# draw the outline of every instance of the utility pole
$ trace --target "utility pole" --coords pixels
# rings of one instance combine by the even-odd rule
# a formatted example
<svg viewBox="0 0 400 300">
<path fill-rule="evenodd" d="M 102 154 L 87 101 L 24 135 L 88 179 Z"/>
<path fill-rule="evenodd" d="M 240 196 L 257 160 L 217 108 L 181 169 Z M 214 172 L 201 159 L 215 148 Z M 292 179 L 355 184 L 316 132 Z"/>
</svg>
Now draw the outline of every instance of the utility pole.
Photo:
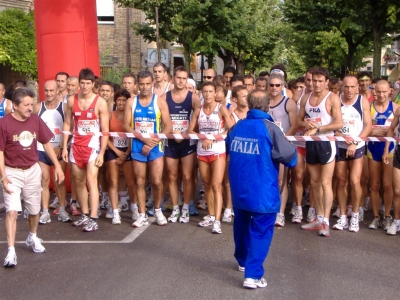
<svg viewBox="0 0 400 300">
<path fill-rule="evenodd" d="M 158 6 L 155 7 L 156 23 L 156 42 L 157 46 L 158 62 L 161 62 L 161 49 L 159 37 L 159 21 L 158 10 Z"/>
</svg>

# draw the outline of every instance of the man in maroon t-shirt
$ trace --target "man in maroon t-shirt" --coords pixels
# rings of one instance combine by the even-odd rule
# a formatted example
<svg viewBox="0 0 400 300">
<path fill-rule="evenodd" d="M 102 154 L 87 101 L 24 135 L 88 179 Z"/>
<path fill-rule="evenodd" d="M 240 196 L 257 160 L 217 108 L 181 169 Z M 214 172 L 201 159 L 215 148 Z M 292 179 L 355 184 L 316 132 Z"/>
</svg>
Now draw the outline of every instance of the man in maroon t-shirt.
<svg viewBox="0 0 400 300">
<path fill-rule="evenodd" d="M 39 217 L 41 198 L 41 170 L 38 164 L 38 159 L 37 142 L 42 143 L 45 151 L 55 166 L 54 171 L 55 181 L 61 183 L 64 179 L 64 175 L 50 141 L 54 135 L 37 114 L 33 114 L 33 100 L 35 96 L 34 92 L 26 88 L 20 88 L 14 92 L 12 102 L 14 111 L 1 119 L 0 126 L 0 181 L 3 186 L 6 211 L 5 225 L 7 234 L 8 249 L 8 253 L 4 261 L 4 267 L 14 267 L 17 263 L 17 259 L 14 246 L 15 240 L 17 212 L 22 210 L 20 197 L 21 193 L 23 197 L 26 209 L 29 215 L 28 219 L 29 223 L 29 233 L 26 243 L 36 253 L 44 253 L 45 249 L 36 235 Z"/>
</svg>

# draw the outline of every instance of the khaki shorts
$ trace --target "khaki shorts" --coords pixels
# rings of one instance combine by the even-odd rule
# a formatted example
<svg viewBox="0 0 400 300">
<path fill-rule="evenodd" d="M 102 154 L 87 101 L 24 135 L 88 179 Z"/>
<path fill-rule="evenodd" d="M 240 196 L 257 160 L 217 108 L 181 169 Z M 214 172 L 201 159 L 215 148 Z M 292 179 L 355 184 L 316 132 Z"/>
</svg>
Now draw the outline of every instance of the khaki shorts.
<svg viewBox="0 0 400 300">
<path fill-rule="evenodd" d="M 4 199 L 6 210 L 6 212 L 11 211 L 22 211 L 21 198 L 21 192 L 24 201 L 25 207 L 30 215 L 35 215 L 39 214 L 41 206 L 41 180 L 42 174 L 41 169 L 38 163 L 35 164 L 26 170 L 5 166 L 5 176 L 12 182 L 8 184 L 8 189 L 13 193 L 6 193 L 4 189 Z"/>
</svg>

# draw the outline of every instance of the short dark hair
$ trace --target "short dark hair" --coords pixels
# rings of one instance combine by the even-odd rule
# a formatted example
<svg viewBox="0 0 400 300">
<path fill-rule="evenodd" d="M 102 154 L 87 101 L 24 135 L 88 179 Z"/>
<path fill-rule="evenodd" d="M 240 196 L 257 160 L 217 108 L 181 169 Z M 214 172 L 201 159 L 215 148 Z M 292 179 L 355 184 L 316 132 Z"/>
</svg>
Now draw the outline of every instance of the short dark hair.
<svg viewBox="0 0 400 300">
<path fill-rule="evenodd" d="M 202 89 L 207 86 L 213 86 L 215 91 L 216 91 L 217 87 L 215 83 L 213 82 L 204 82 L 202 85 Z"/>
<path fill-rule="evenodd" d="M 126 73 L 122 78 L 122 82 L 124 78 L 130 77 L 134 79 L 134 83 L 136 84 L 137 83 L 136 78 L 136 76 L 131 72 Z"/>
<path fill-rule="evenodd" d="M 322 67 L 316 67 L 318 68 L 314 68 L 314 70 L 312 72 L 313 77 L 314 75 L 318 75 L 326 77 L 325 78 L 325 80 L 329 80 L 329 76 L 330 76 L 329 72 L 326 68 Z"/>
<path fill-rule="evenodd" d="M 228 73 L 233 73 L 235 75 L 237 74 L 236 69 L 233 67 L 229 66 L 223 69 L 223 74 Z"/>
<path fill-rule="evenodd" d="M 161 67 L 159 66 L 163 67 L 165 73 L 166 71 L 167 73 L 167 67 L 164 63 L 160 62 L 158 62 L 154 64 L 153 69 L 156 67 Z"/>
<path fill-rule="evenodd" d="M 308 73 L 312 74 L 314 69 L 316 68 L 313 67 L 311 67 L 307 69 L 305 73 L 305 75 Z"/>
<path fill-rule="evenodd" d="M 93 82 L 95 82 L 96 79 L 94 74 L 92 70 L 89 68 L 84 68 L 80 70 L 79 75 L 79 81 L 84 80 L 89 80 Z"/>
<path fill-rule="evenodd" d="M 268 76 L 271 74 L 267 71 L 263 71 L 259 73 L 258 77 L 261 77 Z"/>
<path fill-rule="evenodd" d="M 228 92 L 228 90 L 224 87 L 226 86 L 221 85 L 217 85 L 216 88 L 216 92 L 221 91 L 223 92 L 225 97 L 227 96 Z"/>
<path fill-rule="evenodd" d="M 269 104 L 270 100 L 267 91 L 262 90 L 258 89 L 255 89 L 250 92 L 247 97 L 248 105 L 249 109 L 257 109 L 262 110 L 268 112 L 269 110 Z"/>
<path fill-rule="evenodd" d="M 336 77 L 331 77 L 330 80 L 330 84 L 332 85 L 339 84 L 339 79 Z"/>
<path fill-rule="evenodd" d="M 142 70 L 144 71 L 140 71 L 137 76 L 138 81 L 142 78 L 146 78 L 150 77 L 153 82 L 153 76 L 152 72 L 151 72 L 147 70 Z"/>
<path fill-rule="evenodd" d="M 57 78 L 57 76 L 62 75 L 66 76 L 68 80 L 69 76 L 70 77 L 68 73 L 64 72 L 58 72 L 55 76 L 55 81 Z"/>
<path fill-rule="evenodd" d="M 371 84 L 375 84 L 382 79 L 379 77 L 376 78 L 373 78 L 371 82 Z"/>
<path fill-rule="evenodd" d="M 224 85 L 224 77 L 221 75 L 217 75 L 213 78 L 212 82 L 217 85 Z"/>
<path fill-rule="evenodd" d="M 104 81 L 100 82 L 98 89 L 99 87 L 99 91 L 103 85 L 107 85 L 110 86 L 112 91 L 114 91 L 114 86 L 112 82 L 108 81 Z"/>
<path fill-rule="evenodd" d="M 13 103 L 18 106 L 21 102 L 23 98 L 29 96 L 27 97 L 35 98 L 35 96 L 36 96 L 34 91 L 30 89 L 25 87 L 22 87 L 14 91 L 12 98 L 12 103 Z"/>
<path fill-rule="evenodd" d="M 262 76 L 258 77 L 255 81 L 255 83 L 256 83 L 260 81 L 265 81 L 266 85 L 268 83 L 268 79 Z"/>
<path fill-rule="evenodd" d="M 304 76 L 300 76 L 302 77 L 299 77 L 296 79 L 296 83 L 305 83 L 305 79 Z"/>
<path fill-rule="evenodd" d="M 372 82 L 373 78 L 373 77 L 371 73 L 367 71 L 362 71 L 357 74 L 357 79 L 359 80 L 363 77 L 367 76 Z"/>
<path fill-rule="evenodd" d="M 113 83 L 113 88 L 114 92 L 115 92 L 121 89 L 121 86 L 119 84 L 115 83 Z"/>
<path fill-rule="evenodd" d="M 255 82 L 254 81 L 254 77 L 253 76 L 248 74 L 249 75 L 246 75 L 242 78 L 245 79 L 252 79 L 253 85 Z"/>
<path fill-rule="evenodd" d="M 186 72 L 189 77 L 189 72 L 187 70 L 184 66 L 180 65 L 181 66 L 177 66 L 174 70 L 174 74 L 172 75 L 176 76 L 176 73 L 179 72 Z"/>
<path fill-rule="evenodd" d="M 125 89 L 121 89 L 117 90 L 114 94 L 114 102 L 120 97 L 122 97 L 120 96 L 127 98 L 125 99 L 129 99 L 131 96 L 129 92 Z"/>
<path fill-rule="evenodd" d="M 230 84 L 231 86 L 233 82 L 240 82 L 238 81 L 242 82 L 242 85 L 244 85 L 244 78 L 242 76 L 238 75 L 234 75 L 230 80 Z"/>
<path fill-rule="evenodd" d="M 297 83 L 296 79 L 293 79 L 289 80 L 287 84 L 288 84 L 288 87 L 289 89 L 296 88 L 296 81 Z"/>
<path fill-rule="evenodd" d="M 243 90 L 247 90 L 246 86 L 242 85 L 238 85 L 240 86 L 234 86 L 236 87 L 232 88 L 232 98 L 237 98 L 238 96 L 238 92 L 242 91 Z"/>
</svg>

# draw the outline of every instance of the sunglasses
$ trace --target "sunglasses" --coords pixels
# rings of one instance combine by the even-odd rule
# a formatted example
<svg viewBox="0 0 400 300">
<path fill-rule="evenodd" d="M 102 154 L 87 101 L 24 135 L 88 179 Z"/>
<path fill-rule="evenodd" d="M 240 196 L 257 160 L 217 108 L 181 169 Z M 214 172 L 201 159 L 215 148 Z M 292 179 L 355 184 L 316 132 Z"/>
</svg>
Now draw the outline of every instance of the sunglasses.
<svg viewBox="0 0 400 300">
<path fill-rule="evenodd" d="M 271 88 L 274 87 L 279 87 L 283 84 L 269 84 L 269 85 Z"/>
<path fill-rule="evenodd" d="M 213 76 L 203 76 L 203 79 L 213 79 Z"/>
</svg>

